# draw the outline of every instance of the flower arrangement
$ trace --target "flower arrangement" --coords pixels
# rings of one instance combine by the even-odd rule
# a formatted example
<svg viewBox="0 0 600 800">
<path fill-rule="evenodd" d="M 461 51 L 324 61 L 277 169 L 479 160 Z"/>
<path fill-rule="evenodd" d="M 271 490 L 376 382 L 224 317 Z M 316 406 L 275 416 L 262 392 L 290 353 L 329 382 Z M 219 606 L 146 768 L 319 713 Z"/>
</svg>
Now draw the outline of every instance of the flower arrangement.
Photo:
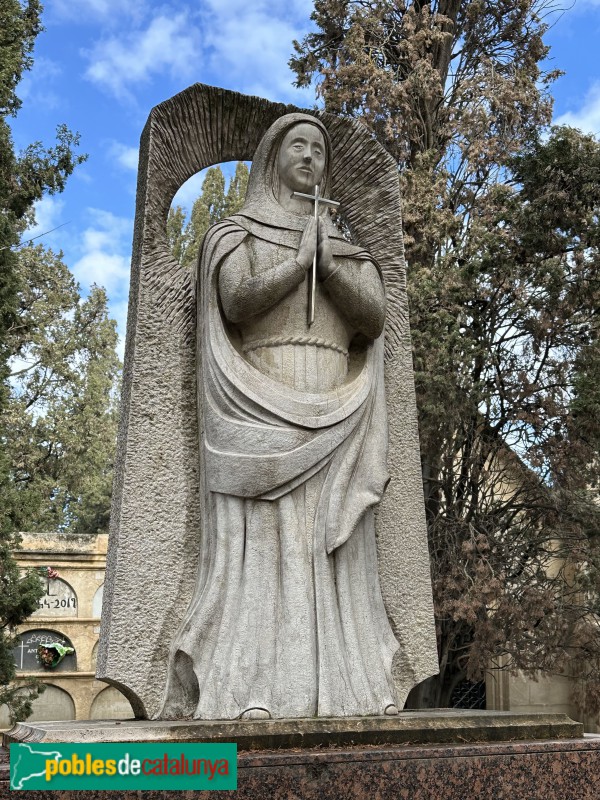
<svg viewBox="0 0 600 800">
<path fill-rule="evenodd" d="M 44 669 L 52 669 L 59 665 L 66 655 L 74 652 L 74 648 L 63 645 L 57 642 L 53 643 L 41 644 L 38 647 L 37 653 L 40 663 Z"/>
<path fill-rule="evenodd" d="M 36 567 L 35 570 L 42 578 L 55 579 L 59 578 L 60 576 L 59 572 L 54 568 L 50 566 L 45 566 L 41 567 Z"/>
</svg>

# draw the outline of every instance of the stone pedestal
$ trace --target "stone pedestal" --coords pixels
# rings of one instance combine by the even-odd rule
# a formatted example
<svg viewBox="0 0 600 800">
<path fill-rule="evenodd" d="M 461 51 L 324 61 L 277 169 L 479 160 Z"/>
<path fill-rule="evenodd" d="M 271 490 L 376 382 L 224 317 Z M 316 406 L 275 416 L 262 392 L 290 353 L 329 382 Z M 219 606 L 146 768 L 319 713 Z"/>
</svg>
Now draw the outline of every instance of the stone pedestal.
<svg viewBox="0 0 600 800">
<path fill-rule="evenodd" d="M 267 720 L 185 720 L 181 721 L 105 720 L 78 722 L 69 721 L 20 723 L 4 735 L 4 745 L 21 742 L 67 743 L 82 742 L 236 742 L 240 751 L 307 749 L 319 747 L 332 748 L 350 746 L 450 744 L 528 740 L 575 739 L 583 737 L 583 725 L 562 714 L 530 714 L 492 711 L 442 710 L 406 711 L 395 717 L 357 717 Z"/>
<path fill-rule="evenodd" d="M 140 721 L 77 723 L 42 723 L 17 726 L 5 736 L 5 745 L 17 741 L 61 742 L 86 741 L 165 741 L 174 742 L 238 741 L 238 792 L 144 792 L 144 800 L 204 798 L 246 800 L 338 800 L 366 798 L 370 800 L 563 800 L 596 800 L 600 775 L 600 736 L 583 736 L 581 726 L 563 715 L 529 715 L 506 712 L 432 712 L 403 712 L 397 719 L 371 718 L 261 721 L 151 723 Z M 94 800 L 112 796 L 133 800 L 138 793 L 79 791 L 59 794 L 65 800 Z M 56 792 L 38 792 L 35 800 L 55 800 Z M 27 800 L 28 793 L 10 792 L 10 798 Z"/>
</svg>

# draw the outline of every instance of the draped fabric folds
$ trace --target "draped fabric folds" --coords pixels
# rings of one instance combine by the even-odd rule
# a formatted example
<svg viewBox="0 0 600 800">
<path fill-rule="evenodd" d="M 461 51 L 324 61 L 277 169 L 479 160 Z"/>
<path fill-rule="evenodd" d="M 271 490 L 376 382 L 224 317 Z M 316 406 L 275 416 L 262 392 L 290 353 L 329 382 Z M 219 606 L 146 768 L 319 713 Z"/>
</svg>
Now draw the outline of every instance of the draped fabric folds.
<svg viewBox="0 0 600 800">
<path fill-rule="evenodd" d="M 248 204 L 241 214 L 212 228 L 204 241 L 198 276 L 199 356 L 202 366 L 199 382 L 203 413 L 202 472 L 206 502 L 202 530 L 202 553 L 194 596 L 173 644 L 162 717 L 236 718 L 249 708 L 263 708 L 275 717 L 341 716 L 379 714 L 396 701 L 390 667 L 398 646 L 389 624 L 379 588 L 373 507 L 382 497 L 388 478 L 385 463 L 387 435 L 383 374 L 383 336 L 364 347 L 346 381 L 335 391 L 307 393 L 285 386 L 260 372 L 244 357 L 222 315 L 218 294 L 218 274 L 223 260 L 249 236 L 265 236 L 278 248 L 296 247 L 301 232 L 283 213 L 270 219 L 251 184 Z M 361 250 L 340 240 L 334 247 L 346 257 L 364 258 Z M 268 141 L 255 161 L 270 157 L 274 141 Z"/>
</svg>

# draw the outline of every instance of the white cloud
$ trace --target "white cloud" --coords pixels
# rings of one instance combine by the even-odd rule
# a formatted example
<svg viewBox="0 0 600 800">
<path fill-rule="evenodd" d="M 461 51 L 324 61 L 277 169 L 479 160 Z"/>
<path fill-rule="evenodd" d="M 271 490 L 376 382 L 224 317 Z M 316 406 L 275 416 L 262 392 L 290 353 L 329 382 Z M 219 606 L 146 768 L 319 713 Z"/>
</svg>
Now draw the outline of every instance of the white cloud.
<svg viewBox="0 0 600 800">
<path fill-rule="evenodd" d="M 126 280 L 129 273 L 129 260 L 120 254 L 108 253 L 100 249 L 92 249 L 75 264 L 73 270 L 79 281 L 86 284 L 96 284 L 102 286 L 109 292 Z"/>
<path fill-rule="evenodd" d="M 77 280 L 85 287 L 95 283 L 104 287 L 109 295 L 117 299 L 127 295 L 129 278 L 132 220 L 118 217 L 110 212 L 97 209 L 87 209 L 92 224 L 84 230 L 78 247 L 80 254 L 72 269 Z"/>
<path fill-rule="evenodd" d="M 204 0 L 199 6 L 181 7 L 176 12 L 168 6 L 158 8 L 145 7 L 146 19 L 136 18 L 133 26 L 122 26 L 118 33 L 106 34 L 82 55 L 88 60 L 85 78 L 123 101 L 133 102 L 132 88 L 168 74 L 180 86 L 195 79 L 224 86 L 279 101 L 289 101 L 304 105 L 314 103 L 314 92 L 310 89 L 296 89 L 291 85 L 295 77 L 287 65 L 292 49 L 292 39 L 301 39 L 310 28 L 309 16 L 312 9 L 312 0 L 289 0 L 284 4 L 270 0 L 256 0 L 252 3 L 242 0 Z M 97 10 L 113 4 L 115 0 L 84 0 Z"/>
<path fill-rule="evenodd" d="M 207 17 L 206 45 L 210 50 L 210 65 L 217 74 L 227 74 L 230 83 L 238 87 L 243 86 L 244 92 L 262 96 L 275 100 L 289 100 L 301 104 L 310 103 L 315 99 L 312 90 L 299 90 L 292 87 L 294 75 L 288 66 L 293 40 L 302 38 L 308 27 L 308 3 L 303 0 L 296 0 L 284 8 L 271 2 L 239 3 L 234 14 L 229 5 L 210 0 L 211 9 Z"/>
<path fill-rule="evenodd" d="M 17 89 L 17 94 L 21 100 L 35 106 L 53 110 L 61 106 L 61 99 L 59 93 L 53 88 L 62 74 L 62 70 L 58 63 L 44 56 L 36 56 L 32 69 L 24 73 Z"/>
<path fill-rule="evenodd" d="M 109 151 L 109 157 L 117 161 L 118 164 L 124 168 L 130 170 L 137 171 L 138 167 L 139 149 L 136 147 L 131 147 L 115 141 L 110 144 Z"/>
<path fill-rule="evenodd" d="M 120 99 L 129 99 L 129 86 L 146 82 L 154 75 L 169 72 L 175 77 L 189 76 L 196 67 L 200 48 L 198 32 L 191 23 L 186 11 L 170 16 L 160 15 L 154 18 L 144 30 L 132 31 L 121 37 L 113 36 L 96 43 L 91 52 L 85 53 L 90 62 L 85 74 L 87 78 Z"/>
<path fill-rule="evenodd" d="M 28 228 L 22 237 L 22 241 L 25 242 L 35 238 L 34 244 L 39 244 L 52 245 L 52 239 L 56 239 L 49 232 L 68 221 L 63 218 L 64 201 L 60 198 L 47 195 L 34 204 L 35 224 Z"/>
<path fill-rule="evenodd" d="M 105 288 L 108 298 L 109 315 L 116 320 L 119 336 L 118 353 L 123 358 L 128 301 L 133 220 L 119 216 L 102 209 L 88 208 L 85 212 L 89 222 L 88 227 L 84 229 L 74 249 L 77 255 L 71 270 L 85 295 L 90 287 L 94 283 Z"/>
<path fill-rule="evenodd" d="M 581 108 L 576 111 L 570 111 L 558 117 L 554 122 L 558 125 L 566 125 L 577 128 L 588 134 L 592 133 L 600 136 L 600 82 L 595 82 L 588 92 Z"/>
</svg>

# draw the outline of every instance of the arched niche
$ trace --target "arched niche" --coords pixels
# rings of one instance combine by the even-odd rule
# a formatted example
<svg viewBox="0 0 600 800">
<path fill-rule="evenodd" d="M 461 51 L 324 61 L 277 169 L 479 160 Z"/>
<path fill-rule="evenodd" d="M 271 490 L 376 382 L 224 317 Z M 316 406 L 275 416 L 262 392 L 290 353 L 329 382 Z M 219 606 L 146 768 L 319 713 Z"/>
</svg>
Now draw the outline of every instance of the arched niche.
<svg viewBox="0 0 600 800">
<path fill-rule="evenodd" d="M 69 692 L 51 684 L 45 684 L 45 691 L 32 702 L 33 710 L 32 716 L 28 717 L 27 722 L 58 720 L 75 720 L 75 704 Z M 7 707 L 3 705 L 0 709 L 0 728 L 5 728 L 10 726 L 10 721 Z"/>
<path fill-rule="evenodd" d="M 57 643 L 69 647 L 73 647 L 71 640 L 59 632 L 49 629 L 40 628 L 27 631 L 19 634 L 17 644 L 12 651 L 17 672 L 24 672 L 37 671 L 45 673 L 51 673 L 73 671 L 77 671 L 77 659 L 76 652 L 66 655 L 58 665 L 49 669 L 44 668 L 39 659 L 37 651 L 39 645 L 46 645 Z"/>
<path fill-rule="evenodd" d="M 70 694 L 65 690 L 51 684 L 46 684 L 46 690 L 33 703 L 33 712 L 27 721 L 66 720 L 75 720 L 75 704 Z"/>
<path fill-rule="evenodd" d="M 130 719 L 134 717 L 134 713 L 130 704 L 126 697 L 114 687 L 108 686 L 99 693 L 95 698 L 92 704 L 90 715 L 90 719 Z"/>
<path fill-rule="evenodd" d="M 93 598 L 92 605 L 92 617 L 100 619 L 102 611 L 103 595 L 104 584 L 102 584 L 96 591 Z"/>
<path fill-rule="evenodd" d="M 38 609 L 33 613 L 32 617 L 76 617 L 78 614 L 78 601 L 76 592 L 70 584 L 61 578 L 44 578 L 45 593 L 38 602 Z"/>
</svg>

